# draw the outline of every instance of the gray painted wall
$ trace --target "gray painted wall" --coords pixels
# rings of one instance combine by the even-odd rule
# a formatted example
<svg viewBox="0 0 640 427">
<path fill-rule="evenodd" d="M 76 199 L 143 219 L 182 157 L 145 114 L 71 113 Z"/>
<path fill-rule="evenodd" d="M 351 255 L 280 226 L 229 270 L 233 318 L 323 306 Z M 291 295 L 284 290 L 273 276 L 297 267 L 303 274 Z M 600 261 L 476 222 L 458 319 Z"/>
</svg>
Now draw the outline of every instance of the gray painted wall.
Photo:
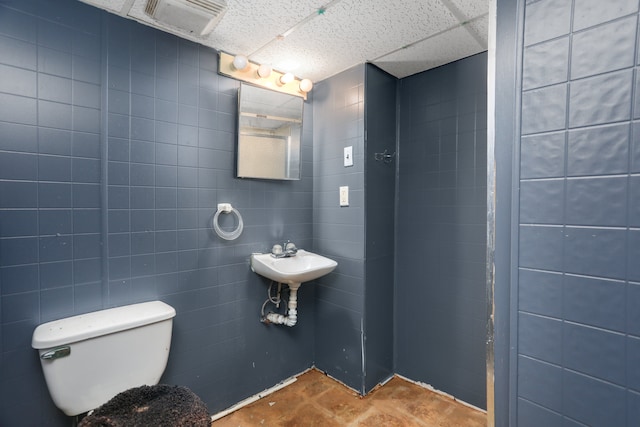
<svg viewBox="0 0 640 427">
<path fill-rule="evenodd" d="M 335 259 L 340 263 L 335 272 L 316 281 L 317 290 L 316 345 L 316 366 L 364 395 L 393 373 L 393 310 L 395 158 L 390 165 L 374 161 L 374 152 L 394 152 L 396 143 L 396 79 L 370 64 L 355 67 L 317 84 L 314 89 L 314 249 Z M 339 207 L 339 186 L 349 185 L 349 207 Z M 343 166 L 343 147 L 353 146 L 354 166 Z"/>
<path fill-rule="evenodd" d="M 160 299 L 177 308 L 169 365 L 161 381 L 191 387 L 206 403 L 214 413 L 313 365 L 315 290 L 311 287 L 300 290 L 299 321 L 294 329 L 259 324 L 260 307 L 266 298 L 267 282 L 248 270 L 249 253 L 269 249 L 273 243 L 289 238 L 303 248 L 312 247 L 312 104 L 306 102 L 302 181 L 280 182 L 234 179 L 237 82 L 217 75 L 217 52 L 71 0 L 41 1 L 0 1 L 0 290 L 0 425 L 68 425 L 68 420 L 55 408 L 47 392 L 36 351 L 30 348 L 31 334 L 37 323 L 117 305 Z M 210 231 L 210 220 L 218 202 L 230 202 L 244 215 L 245 231 L 237 241 L 225 242 Z"/>
<path fill-rule="evenodd" d="M 363 64 L 316 85 L 312 102 L 305 103 L 305 128 L 303 132 L 303 180 L 294 183 L 233 178 L 237 82 L 217 75 L 216 52 L 71 0 L 51 2 L 0 0 L 0 309 L 0 424 L 62 425 L 68 422 L 51 402 L 30 337 L 35 325 L 58 318 L 123 304 L 160 299 L 177 308 L 171 356 L 162 382 L 186 385 L 202 397 L 214 413 L 314 364 L 364 394 L 393 371 L 393 292 L 393 210 L 396 164 L 384 165 L 374 161 L 373 153 L 395 149 L 396 80 L 372 66 Z M 267 281 L 248 271 L 248 256 L 286 238 L 338 260 L 337 271 L 299 290 L 299 321 L 295 328 L 269 327 L 258 322 L 260 308 L 266 296 Z M 245 230 L 240 240 L 224 242 L 210 231 L 210 220 L 218 202 L 231 202 L 244 216 Z M 350 207 L 338 207 L 338 186 L 350 186 Z M 342 167 L 342 148 L 353 145 L 355 166 Z M 411 350 L 403 360 L 423 357 Z"/>
<path fill-rule="evenodd" d="M 486 407 L 485 377 L 486 303 L 485 287 L 486 243 L 486 82 L 487 54 L 481 54 L 403 79 L 400 83 L 400 121 L 397 232 L 396 317 L 395 331 L 396 347 L 396 371 L 404 376 L 427 383 L 478 407 Z"/>
<path fill-rule="evenodd" d="M 519 92 L 510 98 L 523 101 L 515 103 L 515 123 L 523 122 L 522 132 L 516 126 L 515 164 L 507 157 L 497 158 L 497 172 L 510 170 L 521 180 L 498 179 L 498 208 L 512 210 L 518 225 L 513 232 L 520 250 L 496 258 L 496 263 L 509 262 L 516 272 L 511 278 L 511 304 L 502 299 L 510 292 L 504 289 L 496 300 L 498 314 L 512 311 L 511 342 L 503 339 L 498 349 L 513 348 L 508 385 L 509 406 L 497 406 L 498 425 L 637 425 L 638 415 L 636 335 L 638 320 L 635 296 L 638 280 L 635 273 L 635 207 L 634 182 L 637 169 L 634 118 L 637 114 L 635 98 L 637 2 L 617 1 L 603 6 L 595 2 L 521 2 L 515 7 L 516 16 L 500 16 L 500 3 L 498 20 L 499 40 L 511 35 L 520 42 L 514 48 L 504 43 L 502 53 L 523 51 L 524 66 L 508 64 L 509 71 L 498 79 L 496 94 L 508 95 L 508 81 Z M 507 131 L 496 140 L 496 154 L 514 145 Z M 518 204 L 510 205 L 504 187 L 512 184 Z M 511 125 L 499 113 L 497 130 L 506 130 Z M 508 100 L 497 103 L 497 111 L 509 112 Z M 503 34 L 510 21 L 525 24 Z M 594 192 L 588 185 L 604 183 L 605 187 Z M 544 205 L 532 206 L 532 200 L 547 200 Z M 624 74 L 629 81 L 614 82 Z M 554 185 L 562 188 L 554 194 L 551 189 Z M 623 206 L 614 212 L 609 211 L 611 206 Z M 612 105 L 601 108 L 608 98 Z M 559 114 L 546 114 L 555 109 Z"/>
<path fill-rule="evenodd" d="M 638 106 L 638 1 L 619 0 L 607 2 L 544 0 L 526 3 L 524 11 L 522 79 L 518 88 L 522 93 L 520 137 L 517 141 L 520 157 L 513 170 L 519 170 L 519 230 L 518 277 L 513 283 L 518 302 L 512 307 L 517 313 L 517 340 L 511 344 L 517 351 L 517 388 L 511 390 L 518 426 L 546 425 L 637 426 L 640 419 L 640 273 L 638 258 L 640 251 L 640 151 L 636 119 L 640 117 Z"/>
<path fill-rule="evenodd" d="M 507 0 L 496 0 L 496 45 L 495 56 L 488 59 L 493 62 L 494 77 L 489 76 L 488 89 L 493 92 L 493 105 L 489 105 L 489 120 L 493 120 L 494 140 L 488 139 L 488 180 L 493 185 L 488 190 L 488 221 L 488 233 L 494 232 L 488 242 L 488 286 L 493 285 L 493 319 L 494 323 L 493 348 L 494 374 L 493 378 L 495 426 L 516 425 L 515 411 L 511 409 L 515 403 L 510 390 L 515 390 L 516 376 L 512 374 L 515 365 L 511 343 L 516 341 L 517 331 L 511 308 L 515 300 L 511 290 L 513 278 L 517 269 L 512 260 L 517 257 L 517 233 L 512 232 L 512 224 L 517 223 L 517 196 L 513 178 L 519 171 L 513 170 L 513 159 L 518 148 L 514 142 L 519 131 L 520 117 L 519 113 L 520 95 L 517 82 L 521 71 L 521 46 L 517 35 L 521 28 L 524 3 Z"/>
<path fill-rule="evenodd" d="M 364 373 L 363 349 L 365 294 L 365 204 L 364 184 L 365 180 L 364 100 L 365 96 L 364 87 L 365 65 L 360 65 L 314 85 L 313 170 L 313 245 L 315 250 L 336 260 L 339 264 L 334 273 L 316 280 L 315 361 L 317 367 L 362 393 Z M 344 146 L 353 146 L 354 166 L 345 168 L 342 163 Z M 339 186 L 349 186 L 349 207 L 339 207 Z"/>
<path fill-rule="evenodd" d="M 365 300 L 365 371 L 364 387 L 365 393 L 389 377 L 394 373 L 394 347 L 393 343 L 394 301 L 394 257 L 395 227 L 395 204 L 397 157 L 393 157 L 389 163 L 376 160 L 376 153 L 396 153 L 397 110 L 396 99 L 397 79 L 372 65 L 367 63 L 365 70 L 365 144 L 366 148 L 365 205 L 365 254 L 366 260 L 365 275 L 366 279 Z"/>
</svg>

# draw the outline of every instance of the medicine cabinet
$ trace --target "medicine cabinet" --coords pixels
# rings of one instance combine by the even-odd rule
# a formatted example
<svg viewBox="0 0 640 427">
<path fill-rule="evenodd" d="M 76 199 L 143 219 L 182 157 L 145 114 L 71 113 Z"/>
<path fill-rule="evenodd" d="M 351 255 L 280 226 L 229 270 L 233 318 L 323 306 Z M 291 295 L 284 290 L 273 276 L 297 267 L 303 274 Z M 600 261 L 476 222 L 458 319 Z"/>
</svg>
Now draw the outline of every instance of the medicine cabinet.
<svg viewBox="0 0 640 427">
<path fill-rule="evenodd" d="M 239 100 L 237 158 L 237 178 L 254 178 L 288 180 L 299 180 L 301 165 L 301 145 L 303 102 L 302 98 L 257 87 L 242 82 L 239 91 Z"/>
</svg>

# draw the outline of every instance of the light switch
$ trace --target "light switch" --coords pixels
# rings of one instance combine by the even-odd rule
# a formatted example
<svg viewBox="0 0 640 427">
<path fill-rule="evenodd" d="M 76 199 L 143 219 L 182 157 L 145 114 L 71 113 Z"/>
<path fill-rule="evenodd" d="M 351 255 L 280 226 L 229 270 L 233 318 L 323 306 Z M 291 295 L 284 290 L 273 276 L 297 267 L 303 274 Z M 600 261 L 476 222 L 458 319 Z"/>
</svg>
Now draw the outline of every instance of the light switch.
<svg viewBox="0 0 640 427">
<path fill-rule="evenodd" d="M 349 147 L 344 147 L 344 166 L 346 167 L 353 166 L 353 153 L 352 146 L 347 146 Z"/>
<path fill-rule="evenodd" d="M 340 206 L 349 206 L 349 188 L 350 187 L 346 186 L 339 187 L 340 202 Z"/>
</svg>

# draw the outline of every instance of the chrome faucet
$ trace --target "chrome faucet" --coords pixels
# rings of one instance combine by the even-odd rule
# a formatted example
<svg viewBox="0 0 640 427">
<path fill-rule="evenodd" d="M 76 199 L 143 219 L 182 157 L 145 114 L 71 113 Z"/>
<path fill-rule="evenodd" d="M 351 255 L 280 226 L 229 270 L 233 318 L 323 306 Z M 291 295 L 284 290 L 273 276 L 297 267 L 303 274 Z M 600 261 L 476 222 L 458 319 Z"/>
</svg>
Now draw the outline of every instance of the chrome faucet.
<svg viewBox="0 0 640 427">
<path fill-rule="evenodd" d="M 278 258 L 291 257 L 296 255 L 298 250 L 294 243 L 288 240 L 282 245 L 277 245 L 279 244 L 274 245 L 272 249 L 272 253 L 271 253 L 273 257 Z"/>
<path fill-rule="evenodd" d="M 293 242 L 287 241 L 284 246 L 284 251 L 287 256 L 292 256 L 296 255 L 298 250 L 296 246 Z"/>
</svg>

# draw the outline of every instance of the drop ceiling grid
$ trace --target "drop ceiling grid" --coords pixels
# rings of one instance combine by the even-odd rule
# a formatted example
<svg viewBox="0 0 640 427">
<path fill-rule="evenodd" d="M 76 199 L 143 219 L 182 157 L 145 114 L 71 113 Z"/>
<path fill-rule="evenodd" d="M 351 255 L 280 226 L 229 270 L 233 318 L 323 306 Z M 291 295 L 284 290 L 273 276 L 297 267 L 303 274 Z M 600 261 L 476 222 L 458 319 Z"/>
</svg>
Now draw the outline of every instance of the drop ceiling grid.
<svg viewBox="0 0 640 427">
<path fill-rule="evenodd" d="M 398 48 L 407 45 L 458 24 L 453 15 L 439 2 L 403 2 L 390 9 L 387 0 L 374 0 L 363 2 L 357 0 L 341 1 L 326 11 L 324 15 L 310 21 L 282 41 L 273 43 L 252 58 L 261 63 L 273 57 L 292 57 L 305 58 L 299 70 L 291 70 L 301 76 L 317 81 L 349 68 L 354 65 L 379 57 Z M 277 62 L 273 62 L 274 68 L 281 68 Z"/>
<path fill-rule="evenodd" d="M 478 35 L 482 41 L 481 47 L 483 51 L 487 50 L 488 42 L 488 14 L 486 14 L 479 18 L 468 24 L 468 27 Z"/>
<path fill-rule="evenodd" d="M 374 62 L 378 67 L 399 78 L 405 77 L 428 69 L 437 67 L 480 52 L 485 51 L 464 27 L 460 26 L 419 43 L 386 56 Z"/>
<path fill-rule="evenodd" d="M 120 14 L 127 0 L 79 0 L 90 5 Z M 143 3 L 146 4 L 146 1 Z"/>
<path fill-rule="evenodd" d="M 236 0 L 228 0 L 228 9 L 212 33 L 202 38 L 191 38 L 207 45 L 234 54 L 247 54 L 254 51 L 270 41 L 279 34 L 287 30 L 316 10 L 312 0 L 286 3 L 280 0 L 263 0 L 247 2 L 243 2 Z M 153 25 L 157 25 L 154 20 L 145 14 L 146 0 L 136 0 L 129 14 L 133 18 Z"/>
<path fill-rule="evenodd" d="M 489 0 L 450 0 L 467 18 L 472 19 L 482 15 L 488 13 L 489 7 Z"/>
<path fill-rule="evenodd" d="M 293 2 L 280 0 L 227 0 L 228 9 L 219 24 L 209 36 L 200 38 L 174 28 L 169 28 L 156 22 L 143 12 L 148 0 L 80 0 L 85 2 L 207 46 L 233 54 L 255 54 L 251 59 L 260 63 L 269 63 L 277 70 L 288 71 L 316 82 L 367 61 L 385 65 L 384 69 L 397 77 L 404 77 L 424 70 L 431 64 L 438 65 L 465 57 L 455 55 L 486 50 L 488 0 L 422 0 L 391 2 L 387 0 L 339 0 L 327 3 L 330 7 L 322 14 L 317 13 L 322 4 L 316 0 L 302 0 Z M 468 18 L 464 31 L 454 31 L 441 37 L 439 33 L 460 24 L 446 5 L 455 6 L 459 19 Z M 277 36 L 292 28 L 309 16 L 318 15 L 298 28 L 283 41 L 276 41 Z M 287 69 L 293 61 L 299 62 L 299 68 Z M 417 46 L 404 47 L 426 39 Z M 443 47 L 440 43 L 453 43 Z M 468 36 L 475 32 L 475 38 Z"/>
</svg>

